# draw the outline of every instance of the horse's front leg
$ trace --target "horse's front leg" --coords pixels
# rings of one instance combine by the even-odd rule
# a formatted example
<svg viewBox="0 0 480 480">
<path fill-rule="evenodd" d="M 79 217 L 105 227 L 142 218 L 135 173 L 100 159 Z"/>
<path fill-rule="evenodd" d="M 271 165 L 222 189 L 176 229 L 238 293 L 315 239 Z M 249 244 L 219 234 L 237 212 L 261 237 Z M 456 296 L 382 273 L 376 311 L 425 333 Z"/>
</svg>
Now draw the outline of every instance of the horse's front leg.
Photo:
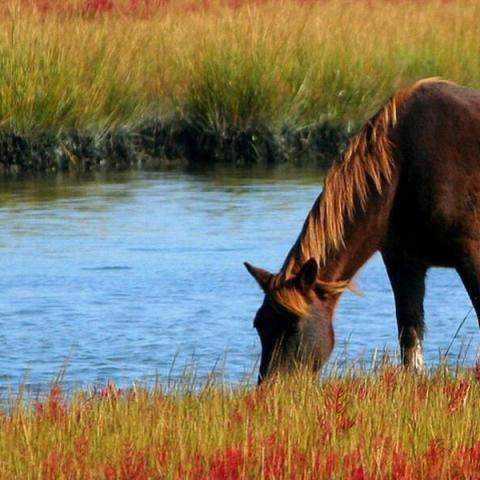
<svg viewBox="0 0 480 480">
<path fill-rule="evenodd" d="M 476 241 L 466 242 L 462 250 L 462 258 L 458 262 L 457 270 L 468 293 L 473 306 L 477 315 L 478 320 L 480 325 L 480 240 Z"/>
<path fill-rule="evenodd" d="M 407 257 L 400 257 L 383 252 L 383 258 L 391 284 L 393 289 L 402 361 L 404 365 L 417 371 L 424 371 L 424 366 L 422 345 L 424 330 L 424 312 L 423 303 L 425 292 L 425 285 L 426 267 L 415 262 Z"/>
</svg>

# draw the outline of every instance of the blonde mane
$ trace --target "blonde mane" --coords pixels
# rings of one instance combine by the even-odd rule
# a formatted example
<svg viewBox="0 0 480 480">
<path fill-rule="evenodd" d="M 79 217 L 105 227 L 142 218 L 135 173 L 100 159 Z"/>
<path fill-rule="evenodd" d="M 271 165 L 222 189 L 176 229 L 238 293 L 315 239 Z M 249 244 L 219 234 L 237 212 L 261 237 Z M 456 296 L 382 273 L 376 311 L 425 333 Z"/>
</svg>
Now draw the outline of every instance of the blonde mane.
<svg viewBox="0 0 480 480">
<path fill-rule="evenodd" d="M 397 119 L 397 110 L 405 101 L 422 86 L 428 83 L 449 83 L 438 78 L 427 78 L 418 81 L 408 88 L 399 91 L 393 95 L 377 114 L 373 116 L 352 140 L 341 157 L 327 173 L 322 194 L 316 200 L 306 219 L 301 233 L 286 259 L 282 270 L 288 278 L 310 258 L 315 258 L 320 265 L 324 264 L 328 254 L 344 246 L 344 228 L 347 219 L 352 220 L 357 204 L 365 211 L 372 184 L 377 193 L 381 194 L 386 186 L 391 183 L 394 169 L 391 144 L 389 134 Z"/>
<path fill-rule="evenodd" d="M 374 189 L 380 195 L 393 179 L 394 165 L 392 154 L 392 145 L 388 136 L 397 120 L 397 110 L 406 100 L 422 86 L 429 83 L 451 83 L 437 78 L 427 78 L 418 81 L 408 88 L 398 91 L 388 101 L 366 124 L 352 140 L 339 160 L 330 169 L 325 179 L 323 191 L 314 204 L 306 219 L 299 237 L 289 253 L 279 274 L 275 275 L 275 287 L 269 293 L 274 300 L 292 312 L 301 315 L 306 313 L 311 302 L 307 297 L 291 284 L 291 280 L 304 263 L 311 258 L 316 259 L 319 265 L 325 264 L 327 255 L 345 246 L 344 232 L 346 220 L 353 220 L 356 206 L 365 210 L 369 196 Z M 317 282 L 325 292 L 338 293 L 347 288 L 350 279 L 340 282 Z"/>
</svg>

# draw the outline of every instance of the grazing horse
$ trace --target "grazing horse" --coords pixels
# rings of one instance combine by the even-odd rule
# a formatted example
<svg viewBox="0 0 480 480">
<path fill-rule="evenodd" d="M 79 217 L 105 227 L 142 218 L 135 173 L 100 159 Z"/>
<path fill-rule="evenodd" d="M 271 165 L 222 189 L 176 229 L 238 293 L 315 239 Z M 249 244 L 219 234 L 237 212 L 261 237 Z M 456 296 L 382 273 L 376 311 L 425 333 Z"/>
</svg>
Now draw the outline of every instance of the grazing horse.
<svg viewBox="0 0 480 480">
<path fill-rule="evenodd" d="M 287 256 L 279 273 L 274 274 L 246 263 L 246 267 L 266 294 L 254 321 L 262 346 L 259 381 L 272 371 L 289 369 L 295 365 L 307 363 L 316 371 L 326 362 L 334 346 L 333 316 L 341 293 L 350 286 L 353 276 L 376 251 L 380 251 L 393 289 L 402 361 L 406 367 L 423 369 L 422 341 L 424 330 L 423 302 L 427 269 L 433 265 L 456 268 L 480 319 L 480 92 L 430 77 L 396 93 L 367 123 L 353 139 L 341 157 L 326 174 L 323 191 L 316 200 L 306 219 L 300 234 Z"/>
</svg>

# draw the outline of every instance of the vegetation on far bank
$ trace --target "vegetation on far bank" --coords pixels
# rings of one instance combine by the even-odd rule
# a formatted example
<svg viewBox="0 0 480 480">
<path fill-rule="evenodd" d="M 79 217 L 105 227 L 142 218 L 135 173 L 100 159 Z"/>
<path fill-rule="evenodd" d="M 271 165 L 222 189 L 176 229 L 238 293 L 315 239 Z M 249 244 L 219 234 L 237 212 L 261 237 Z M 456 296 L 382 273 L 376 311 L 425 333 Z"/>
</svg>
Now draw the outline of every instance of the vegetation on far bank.
<svg viewBox="0 0 480 480">
<path fill-rule="evenodd" d="M 395 90 L 423 76 L 440 76 L 474 87 L 480 86 L 480 5 L 474 0 L 445 1 L 327 0 L 6 0 L 0 4 L 0 173 L 6 173 L 155 168 L 160 165 L 225 162 L 240 165 L 289 162 L 327 167 L 335 159 L 353 133 Z"/>
<path fill-rule="evenodd" d="M 480 470 L 480 418 L 478 414 L 480 391 L 480 366 L 453 375 L 444 366 L 426 376 L 414 375 L 387 365 L 374 371 L 327 377 L 318 382 L 302 373 L 267 384 L 258 389 L 243 387 L 234 388 L 207 383 L 201 389 L 192 389 L 188 384 L 172 386 L 169 390 L 135 388 L 121 392 L 113 384 L 93 392 L 78 392 L 66 398 L 59 385 L 54 385 L 46 398 L 31 402 L 19 399 L 11 408 L 0 415 L 0 477 L 28 479 L 235 479 L 316 479 L 320 478 L 363 479 L 410 479 L 477 478 Z"/>
<path fill-rule="evenodd" d="M 81 131 L 104 129 L 133 124 L 144 118 L 181 118 L 212 131 L 259 126 L 299 128 L 325 121 L 361 123 L 398 87 L 423 76 L 440 75 L 469 86 L 480 86 L 480 5 L 474 0 L 451 2 L 436 0 L 418 1 L 270 0 L 11 0 L 0 6 L 0 122 L 3 128 L 17 133 Z"/>
</svg>

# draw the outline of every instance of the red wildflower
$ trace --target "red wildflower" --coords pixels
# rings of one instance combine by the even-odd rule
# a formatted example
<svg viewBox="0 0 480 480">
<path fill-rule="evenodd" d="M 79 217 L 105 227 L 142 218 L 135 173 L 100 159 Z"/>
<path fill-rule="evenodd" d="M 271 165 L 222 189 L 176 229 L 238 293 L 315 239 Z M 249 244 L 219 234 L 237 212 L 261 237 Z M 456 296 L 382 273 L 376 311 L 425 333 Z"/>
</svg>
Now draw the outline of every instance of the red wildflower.
<svg viewBox="0 0 480 480">
<path fill-rule="evenodd" d="M 415 478 L 412 471 L 412 467 L 410 463 L 404 453 L 400 451 L 396 451 L 393 455 L 392 466 L 391 477 L 396 480 L 409 480 Z"/>
<path fill-rule="evenodd" d="M 289 477 L 293 479 L 305 478 L 305 471 L 307 464 L 307 458 L 305 454 L 298 449 L 294 448 L 291 455 L 290 460 L 290 468 Z"/>
<path fill-rule="evenodd" d="M 427 400 L 428 390 L 428 386 L 426 382 L 422 382 L 418 384 L 417 385 L 415 393 L 416 395 L 416 399 L 415 403 L 418 403 L 418 401 L 424 402 Z"/>
<path fill-rule="evenodd" d="M 168 5 L 170 0 L 129 0 L 129 1 L 126 13 L 129 13 L 135 15 L 139 15 L 146 16 L 151 15 Z"/>
<path fill-rule="evenodd" d="M 44 413 L 44 404 L 41 402 L 34 402 L 33 405 L 34 410 L 37 417 L 43 417 Z"/>
<path fill-rule="evenodd" d="M 104 476 L 105 480 L 116 480 L 117 478 L 117 473 L 115 468 L 111 465 L 106 465 L 104 468 Z"/>
<path fill-rule="evenodd" d="M 478 473 L 480 469 L 480 443 L 478 442 L 469 448 L 462 447 L 449 454 L 449 462 L 446 464 L 448 468 L 447 472 L 449 478 L 479 479 L 480 477 Z"/>
<path fill-rule="evenodd" d="M 230 418 L 230 426 L 234 427 L 240 425 L 243 421 L 243 417 L 238 408 L 232 414 Z"/>
<path fill-rule="evenodd" d="M 326 416 L 322 415 L 320 415 L 317 420 L 318 423 L 318 427 L 320 431 L 320 437 L 322 441 L 322 442 L 326 442 L 331 436 L 333 429 L 332 422 Z"/>
<path fill-rule="evenodd" d="M 108 383 L 100 390 L 99 395 L 100 397 L 105 398 L 112 399 L 116 399 L 121 395 L 122 391 L 115 386 L 115 385 L 111 383 Z"/>
<path fill-rule="evenodd" d="M 383 373 L 382 378 L 382 382 L 385 389 L 388 393 L 392 391 L 393 391 L 397 384 L 398 378 L 398 374 L 397 370 L 391 369 L 389 369 Z"/>
<path fill-rule="evenodd" d="M 149 475 L 146 458 L 144 450 L 136 450 L 132 443 L 127 443 L 123 449 L 120 461 L 120 480 L 143 480 L 149 478 Z"/>
<path fill-rule="evenodd" d="M 83 9 L 84 13 L 91 16 L 105 13 L 110 12 L 113 8 L 113 0 L 85 0 L 84 8 Z"/>
<path fill-rule="evenodd" d="M 362 456 L 361 451 L 357 448 L 348 453 L 344 455 L 343 462 L 344 467 L 346 471 L 350 471 L 350 478 L 353 480 L 364 480 L 366 477 L 365 470 L 362 463 Z"/>
<path fill-rule="evenodd" d="M 59 423 L 63 421 L 66 415 L 65 408 L 62 402 L 61 395 L 62 397 L 62 390 L 60 385 L 54 384 L 51 388 L 50 392 L 46 399 L 42 402 L 35 402 L 33 406 L 36 416 L 40 418 L 45 418 L 54 423 Z"/>
<path fill-rule="evenodd" d="M 264 444 L 265 452 L 263 466 L 263 478 L 267 479 L 275 479 L 283 477 L 286 461 L 286 452 L 285 445 L 279 441 L 275 433 L 273 433 L 265 439 Z"/>
<path fill-rule="evenodd" d="M 208 0 L 202 0 L 201 2 L 195 1 L 192 2 L 188 4 L 184 7 L 184 10 L 190 13 L 195 13 L 202 12 L 209 9 L 210 5 Z"/>
<path fill-rule="evenodd" d="M 343 386 L 339 384 L 334 384 L 325 389 L 325 404 L 328 412 L 338 414 L 343 414 L 346 408 L 345 403 L 345 390 Z"/>
<path fill-rule="evenodd" d="M 334 452 L 330 452 L 326 454 L 322 450 L 318 450 L 314 452 L 313 457 L 310 468 L 310 475 L 306 478 L 310 478 L 312 480 L 324 478 L 328 478 L 329 479 L 335 476 L 334 474 L 339 466 L 339 455 Z"/>
<path fill-rule="evenodd" d="M 252 413 L 256 410 L 257 406 L 257 398 L 255 392 L 250 392 L 245 396 L 244 401 L 246 408 L 248 413 Z"/>
<path fill-rule="evenodd" d="M 423 457 L 419 459 L 421 464 L 415 469 L 419 470 L 423 469 L 423 475 L 426 478 L 436 479 L 441 477 L 444 459 L 446 458 L 445 448 L 442 441 L 435 439 L 433 439 L 430 443 Z"/>
<path fill-rule="evenodd" d="M 445 392 L 448 397 L 448 410 L 452 413 L 463 407 L 466 401 L 468 394 L 471 385 L 469 380 L 462 380 L 457 386 L 450 384 L 445 387 Z"/>
<path fill-rule="evenodd" d="M 357 392 L 357 398 L 361 400 L 362 400 L 366 399 L 368 392 L 368 390 L 366 386 L 364 385 L 360 385 Z"/>
<path fill-rule="evenodd" d="M 34 4 L 36 8 L 39 12 L 45 13 L 49 11 L 52 7 L 50 0 L 35 0 Z"/>
<path fill-rule="evenodd" d="M 229 8 L 234 9 L 239 9 L 242 7 L 245 2 L 242 0 L 227 0 L 226 3 Z"/>
<path fill-rule="evenodd" d="M 163 469 L 167 465 L 169 457 L 169 450 L 164 445 L 162 446 L 157 448 L 156 454 L 155 456 L 156 460 L 156 464 L 158 468 Z"/>
<path fill-rule="evenodd" d="M 325 461 L 325 473 L 328 478 L 332 476 L 336 469 L 338 465 L 338 454 L 334 453 L 335 452 L 331 452 L 326 456 Z"/>
<path fill-rule="evenodd" d="M 345 415 L 342 415 L 338 420 L 336 426 L 337 430 L 344 432 L 350 430 L 348 429 L 352 428 L 355 423 L 355 421 L 349 417 Z"/>
<path fill-rule="evenodd" d="M 44 14 L 50 13 L 63 15 L 72 14 L 74 9 L 72 3 L 68 1 L 62 0 L 34 0 L 29 2 L 34 8 L 38 12 Z"/>
<path fill-rule="evenodd" d="M 360 466 L 353 468 L 350 476 L 350 480 L 365 480 L 366 478 L 365 471 L 363 466 Z"/>
<path fill-rule="evenodd" d="M 236 480 L 240 477 L 243 461 L 243 457 L 242 453 L 238 447 L 229 447 L 220 455 L 215 455 L 211 461 L 207 478 L 210 480 Z"/>
<path fill-rule="evenodd" d="M 186 465 L 179 463 L 176 470 L 174 478 L 177 480 L 183 480 L 186 478 L 197 480 L 205 480 L 206 476 L 204 459 L 204 455 L 200 452 L 196 452 L 190 462 Z"/>
<path fill-rule="evenodd" d="M 82 434 L 74 440 L 74 444 L 75 458 L 78 463 L 84 463 L 85 460 L 88 454 L 89 448 L 89 439 L 86 434 Z"/>
<path fill-rule="evenodd" d="M 469 468 L 467 473 L 472 476 L 477 475 L 478 476 L 480 469 L 480 442 L 476 442 L 473 446 L 467 449 L 463 452 L 463 456 Z"/>
<path fill-rule="evenodd" d="M 60 474 L 61 458 L 60 452 L 58 450 L 54 449 L 49 455 L 47 459 L 43 462 L 41 470 L 41 476 L 42 480 L 56 480 Z"/>
</svg>

